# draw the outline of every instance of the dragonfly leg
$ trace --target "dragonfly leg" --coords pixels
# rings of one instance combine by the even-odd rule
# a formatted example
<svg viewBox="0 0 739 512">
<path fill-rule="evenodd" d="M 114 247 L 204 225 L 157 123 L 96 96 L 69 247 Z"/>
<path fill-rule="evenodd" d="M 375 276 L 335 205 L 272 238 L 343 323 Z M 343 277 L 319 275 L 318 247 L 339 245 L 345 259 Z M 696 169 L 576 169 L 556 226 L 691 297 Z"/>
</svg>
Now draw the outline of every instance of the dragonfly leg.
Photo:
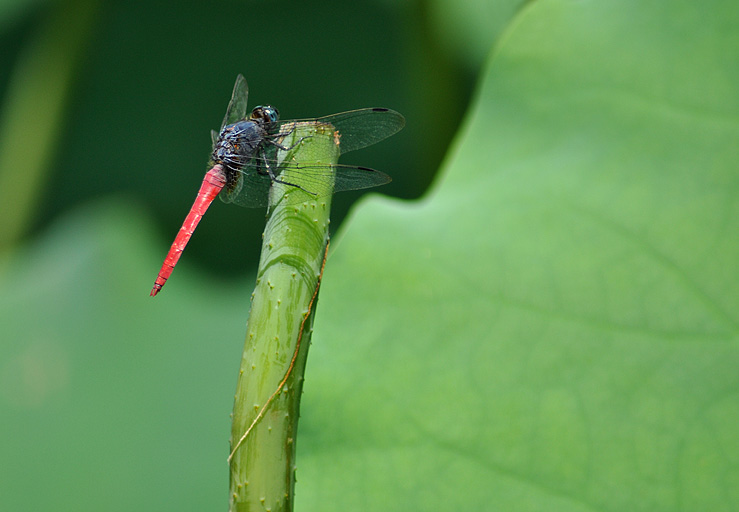
<svg viewBox="0 0 739 512">
<path fill-rule="evenodd" d="M 294 187 L 299 189 L 311 195 L 316 196 L 317 194 L 305 189 L 299 185 L 282 180 L 278 178 L 269 162 L 265 155 L 264 151 L 261 149 L 259 157 L 262 163 L 258 166 L 257 172 L 264 175 L 264 171 L 260 169 L 262 164 L 263 164 L 272 182 L 278 183 Z"/>
<path fill-rule="evenodd" d="M 265 137 L 265 141 L 278 148 L 284 151 L 288 151 L 295 148 L 299 145 L 306 139 L 312 136 L 303 136 L 296 142 L 290 146 L 285 146 L 275 141 L 274 139 L 283 139 L 287 136 L 291 134 L 295 131 L 295 127 L 293 123 L 293 126 L 287 131 L 269 135 Z"/>
<path fill-rule="evenodd" d="M 297 142 L 290 146 L 285 146 L 273 140 L 266 139 L 266 143 L 267 142 L 281 150 L 288 151 L 293 149 L 302 143 L 302 141 L 310 137 L 311 136 L 305 136 L 300 138 Z M 288 133 L 284 134 L 276 134 L 275 137 L 280 136 L 278 137 L 283 137 L 290 134 Z"/>
</svg>

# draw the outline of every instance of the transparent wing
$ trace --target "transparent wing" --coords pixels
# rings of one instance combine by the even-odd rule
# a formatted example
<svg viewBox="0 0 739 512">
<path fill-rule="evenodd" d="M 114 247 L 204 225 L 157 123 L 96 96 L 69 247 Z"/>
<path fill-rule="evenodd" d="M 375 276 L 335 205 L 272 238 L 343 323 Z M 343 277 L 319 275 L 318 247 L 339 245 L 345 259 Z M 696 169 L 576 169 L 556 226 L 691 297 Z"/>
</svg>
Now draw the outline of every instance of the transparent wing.
<svg viewBox="0 0 739 512">
<path fill-rule="evenodd" d="M 270 166 L 278 171 L 278 178 L 282 181 L 289 183 L 299 183 L 304 190 L 317 197 L 331 193 L 333 182 L 333 192 L 364 189 L 382 185 L 390 182 L 391 178 L 386 174 L 370 168 L 337 164 L 333 165 L 308 165 L 289 163 L 282 163 L 279 167 L 276 161 L 269 161 Z M 257 159 L 240 170 L 233 187 L 224 189 L 219 195 L 224 202 L 237 204 L 246 207 L 262 207 L 267 206 L 271 181 L 269 175 L 261 168 L 256 165 Z M 296 194 L 286 200 L 288 205 L 305 200 L 305 194 Z"/>
<path fill-rule="evenodd" d="M 248 88 L 247 82 L 243 75 L 239 74 L 237 77 L 229 104 L 221 126 L 219 132 L 220 133 L 226 125 L 234 123 L 245 118 L 247 114 Z"/>
<path fill-rule="evenodd" d="M 404 127 L 405 119 L 401 114 L 393 110 L 385 108 L 366 108 L 329 115 L 314 119 L 292 120 L 285 121 L 280 124 L 296 122 L 314 121 L 331 124 L 336 128 L 340 135 L 340 150 L 342 154 L 372 145 L 396 133 Z"/>
<path fill-rule="evenodd" d="M 218 197 L 224 202 L 236 204 L 240 206 L 251 208 L 255 208 L 267 206 L 271 181 L 268 175 L 259 173 L 253 166 L 249 165 L 239 172 L 236 180 L 234 180 L 233 185 L 224 187 Z"/>
</svg>

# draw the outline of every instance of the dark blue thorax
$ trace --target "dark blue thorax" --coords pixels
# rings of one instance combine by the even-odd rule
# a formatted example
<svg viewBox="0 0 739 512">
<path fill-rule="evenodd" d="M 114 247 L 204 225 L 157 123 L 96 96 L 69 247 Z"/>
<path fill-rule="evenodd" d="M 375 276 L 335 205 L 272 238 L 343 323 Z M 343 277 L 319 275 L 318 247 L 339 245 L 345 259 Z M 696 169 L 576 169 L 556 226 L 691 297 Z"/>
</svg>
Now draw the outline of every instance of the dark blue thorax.
<svg viewBox="0 0 739 512">
<path fill-rule="evenodd" d="M 249 164 L 268 135 L 265 123 L 258 119 L 256 120 L 244 120 L 224 127 L 214 148 L 212 157 L 213 163 L 223 165 L 226 171 L 239 170 Z"/>
</svg>

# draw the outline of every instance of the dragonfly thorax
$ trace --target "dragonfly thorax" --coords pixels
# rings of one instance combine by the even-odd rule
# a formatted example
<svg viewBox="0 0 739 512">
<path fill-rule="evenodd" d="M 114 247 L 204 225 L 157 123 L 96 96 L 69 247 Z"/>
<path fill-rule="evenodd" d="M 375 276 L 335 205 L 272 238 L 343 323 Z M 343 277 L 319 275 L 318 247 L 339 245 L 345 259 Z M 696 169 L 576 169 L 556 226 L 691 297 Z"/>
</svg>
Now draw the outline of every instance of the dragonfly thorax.
<svg viewBox="0 0 739 512">
<path fill-rule="evenodd" d="M 249 163 L 255 156 L 260 147 L 277 128 L 279 113 L 277 109 L 271 106 L 258 106 L 253 109 L 249 117 L 240 121 L 224 126 L 214 147 L 211 160 L 213 164 L 220 164 L 232 169 L 240 169 Z"/>
<path fill-rule="evenodd" d="M 249 163 L 269 133 L 267 124 L 261 119 L 249 119 L 225 126 L 221 132 L 213 150 L 212 159 L 215 164 L 219 164 L 238 169 Z"/>
</svg>

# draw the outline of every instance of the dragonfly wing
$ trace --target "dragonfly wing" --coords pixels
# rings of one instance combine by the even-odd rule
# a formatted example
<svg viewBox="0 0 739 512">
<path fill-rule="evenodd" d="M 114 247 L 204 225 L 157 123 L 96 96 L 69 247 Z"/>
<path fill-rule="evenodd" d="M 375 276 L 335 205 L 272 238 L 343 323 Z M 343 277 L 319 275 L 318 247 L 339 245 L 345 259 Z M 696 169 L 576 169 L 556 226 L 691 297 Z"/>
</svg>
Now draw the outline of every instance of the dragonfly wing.
<svg viewBox="0 0 739 512">
<path fill-rule="evenodd" d="M 271 180 L 267 174 L 260 174 L 257 170 L 254 164 L 249 164 L 240 171 L 233 171 L 237 173 L 236 178 L 232 181 L 232 186 L 226 185 L 219 195 L 220 199 L 226 203 L 232 203 L 243 207 L 252 208 L 257 208 L 267 206 L 269 197 L 269 189 L 271 184 Z"/>
<path fill-rule="evenodd" d="M 385 108 L 368 108 L 344 112 L 315 119 L 315 121 L 332 124 L 340 134 L 340 150 L 342 154 L 372 145 L 396 133 L 404 127 L 405 119 L 401 114 L 393 110 Z"/>
<path fill-rule="evenodd" d="M 279 164 L 273 161 L 269 164 L 276 170 L 278 179 L 287 184 L 299 185 L 303 190 L 317 197 L 343 191 L 365 189 L 389 183 L 392 179 L 387 174 L 370 168 L 350 166 L 338 164 L 328 165 Z M 272 182 L 268 174 L 258 171 L 253 162 L 240 171 L 230 187 L 226 184 L 219 196 L 223 202 L 236 204 L 240 206 L 253 208 L 267 206 L 269 198 L 269 190 Z M 306 200 L 305 194 L 296 194 L 287 199 L 287 205 Z"/>
<path fill-rule="evenodd" d="M 298 184 L 306 191 L 317 196 L 322 196 L 334 192 L 364 189 L 389 183 L 392 179 L 388 175 L 370 168 L 344 165 L 339 164 L 329 165 L 323 164 L 319 165 L 283 164 L 278 167 L 278 178 L 289 184 Z"/>
<path fill-rule="evenodd" d="M 390 176 L 380 171 L 365 167 L 347 166 L 338 164 L 334 165 L 335 179 L 334 191 L 337 192 L 370 188 L 390 183 L 392 180 Z"/>
<path fill-rule="evenodd" d="M 248 89 L 248 85 L 246 80 L 243 75 L 239 74 L 236 79 L 236 80 L 230 101 L 219 132 L 223 130 L 226 125 L 235 123 L 245 118 L 247 113 Z"/>
</svg>

